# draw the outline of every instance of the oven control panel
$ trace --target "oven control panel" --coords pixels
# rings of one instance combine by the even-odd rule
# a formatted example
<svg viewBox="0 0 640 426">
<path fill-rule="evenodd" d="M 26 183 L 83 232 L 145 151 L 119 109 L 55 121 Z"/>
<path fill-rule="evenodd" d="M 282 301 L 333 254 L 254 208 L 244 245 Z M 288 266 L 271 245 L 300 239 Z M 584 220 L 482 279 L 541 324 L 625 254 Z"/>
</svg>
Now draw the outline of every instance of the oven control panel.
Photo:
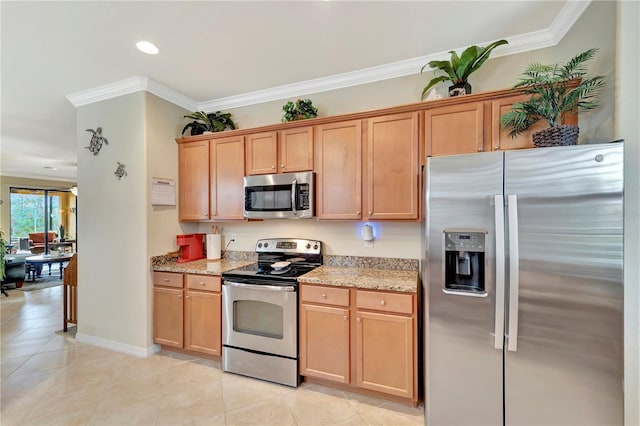
<svg viewBox="0 0 640 426">
<path fill-rule="evenodd" d="M 277 238 L 272 238 L 270 239 L 264 239 L 258 240 L 256 247 L 256 252 L 261 253 L 271 252 L 286 253 L 315 254 L 318 255 L 322 253 L 322 244 L 320 241 L 303 239 Z"/>
</svg>

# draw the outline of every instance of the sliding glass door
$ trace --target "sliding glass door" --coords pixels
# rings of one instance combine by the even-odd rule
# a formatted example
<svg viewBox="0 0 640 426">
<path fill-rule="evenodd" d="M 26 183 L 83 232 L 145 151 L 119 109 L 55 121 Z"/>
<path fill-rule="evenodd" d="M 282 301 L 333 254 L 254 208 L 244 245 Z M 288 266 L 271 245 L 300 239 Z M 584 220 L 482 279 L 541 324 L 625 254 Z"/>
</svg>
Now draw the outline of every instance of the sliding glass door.
<svg viewBox="0 0 640 426">
<path fill-rule="evenodd" d="M 19 188 L 10 188 L 11 223 L 10 240 L 14 248 L 24 251 L 28 250 L 35 254 L 48 254 L 53 243 L 75 242 L 76 232 L 76 198 L 70 191 L 62 190 Z"/>
</svg>

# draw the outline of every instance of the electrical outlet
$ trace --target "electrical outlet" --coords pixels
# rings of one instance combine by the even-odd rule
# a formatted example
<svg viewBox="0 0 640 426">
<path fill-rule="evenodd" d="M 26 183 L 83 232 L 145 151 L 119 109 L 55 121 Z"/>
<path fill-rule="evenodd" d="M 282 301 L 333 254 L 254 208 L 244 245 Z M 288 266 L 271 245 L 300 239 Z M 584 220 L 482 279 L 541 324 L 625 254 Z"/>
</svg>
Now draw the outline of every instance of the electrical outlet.
<svg viewBox="0 0 640 426">
<path fill-rule="evenodd" d="M 235 241 L 233 242 L 237 241 L 237 234 L 233 233 L 230 236 L 230 241 Z"/>
</svg>

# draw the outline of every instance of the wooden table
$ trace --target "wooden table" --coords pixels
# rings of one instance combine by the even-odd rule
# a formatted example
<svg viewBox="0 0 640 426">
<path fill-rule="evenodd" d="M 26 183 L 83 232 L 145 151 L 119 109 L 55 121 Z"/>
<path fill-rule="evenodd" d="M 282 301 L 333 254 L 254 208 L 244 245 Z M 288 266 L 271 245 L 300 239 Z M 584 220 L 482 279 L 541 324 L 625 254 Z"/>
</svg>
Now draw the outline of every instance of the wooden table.
<svg viewBox="0 0 640 426">
<path fill-rule="evenodd" d="M 31 276 L 31 281 L 35 281 L 37 275 L 39 275 L 38 271 L 41 271 L 43 265 L 46 264 L 49 266 L 49 275 L 51 275 L 51 263 L 59 263 L 60 267 L 60 277 L 62 280 L 63 268 L 63 263 L 69 261 L 73 255 L 73 253 L 64 253 L 56 256 L 48 255 L 44 255 L 30 256 L 25 258 L 25 262 L 27 266 L 27 279 L 30 274 Z"/>
</svg>

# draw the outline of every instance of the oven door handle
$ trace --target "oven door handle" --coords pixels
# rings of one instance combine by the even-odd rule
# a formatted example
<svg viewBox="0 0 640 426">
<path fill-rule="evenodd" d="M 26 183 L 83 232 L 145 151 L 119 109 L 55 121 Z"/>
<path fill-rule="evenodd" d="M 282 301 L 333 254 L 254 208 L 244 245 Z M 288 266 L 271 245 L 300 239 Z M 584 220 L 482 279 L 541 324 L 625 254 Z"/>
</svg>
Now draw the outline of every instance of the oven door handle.
<svg viewBox="0 0 640 426">
<path fill-rule="evenodd" d="M 284 292 L 295 292 L 296 288 L 293 286 L 280 286 L 262 285 L 248 284 L 229 281 L 224 280 L 223 284 L 235 287 L 252 289 L 257 290 L 269 291 Z"/>
</svg>

